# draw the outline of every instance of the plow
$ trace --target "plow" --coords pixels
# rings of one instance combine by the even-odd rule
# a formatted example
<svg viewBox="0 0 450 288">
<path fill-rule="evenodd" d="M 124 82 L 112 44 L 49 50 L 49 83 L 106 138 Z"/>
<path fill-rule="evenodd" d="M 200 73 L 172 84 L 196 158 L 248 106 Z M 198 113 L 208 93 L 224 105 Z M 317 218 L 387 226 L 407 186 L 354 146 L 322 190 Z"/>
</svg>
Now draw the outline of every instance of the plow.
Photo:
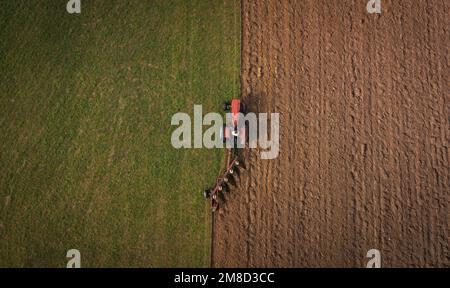
<svg viewBox="0 0 450 288">
<path fill-rule="evenodd" d="M 231 101 L 224 102 L 223 109 L 224 111 L 231 114 L 231 118 L 229 122 L 224 125 L 220 135 L 222 139 L 223 143 L 227 143 L 227 149 L 226 166 L 223 172 L 216 179 L 215 184 L 212 188 L 208 188 L 203 191 L 203 195 L 205 198 L 210 200 L 212 213 L 218 210 L 221 203 L 225 198 L 225 194 L 231 189 L 232 182 L 239 169 L 243 167 L 242 165 L 241 152 L 248 142 L 248 127 L 239 120 L 239 114 L 246 114 L 246 106 L 240 99 L 234 99 Z"/>
</svg>

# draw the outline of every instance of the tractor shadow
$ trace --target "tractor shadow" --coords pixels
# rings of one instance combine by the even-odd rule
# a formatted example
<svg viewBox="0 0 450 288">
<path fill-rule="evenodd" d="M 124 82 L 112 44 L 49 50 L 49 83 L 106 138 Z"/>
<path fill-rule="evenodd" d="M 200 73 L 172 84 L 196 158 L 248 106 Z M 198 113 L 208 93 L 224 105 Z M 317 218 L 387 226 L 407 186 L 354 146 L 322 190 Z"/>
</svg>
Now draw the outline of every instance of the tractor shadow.
<svg viewBox="0 0 450 288">
<path fill-rule="evenodd" d="M 259 92 L 253 92 L 247 93 L 244 95 L 242 95 L 242 99 L 246 106 L 247 113 L 260 113 L 267 112 L 266 101 L 265 102 L 266 96 L 266 94 L 258 91 Z"/>
</svg>

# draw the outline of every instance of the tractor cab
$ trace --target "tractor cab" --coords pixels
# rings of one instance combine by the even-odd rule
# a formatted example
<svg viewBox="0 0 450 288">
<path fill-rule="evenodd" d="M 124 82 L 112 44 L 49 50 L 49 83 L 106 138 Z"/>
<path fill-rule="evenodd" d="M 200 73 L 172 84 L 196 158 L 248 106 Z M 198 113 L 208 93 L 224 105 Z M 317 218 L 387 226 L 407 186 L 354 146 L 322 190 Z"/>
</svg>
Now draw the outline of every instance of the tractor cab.
<svg viewBox="0 0 450 288">
<path fill-rule="evenodd" d="M 237 147 L 238 140 L 243 148 L 248 141 L 248 137 L 247 128 L 245 123 L 240 123 L 239 114 L 246 114 L 246 109 L 245 105 L 241 100 L 237 99 L 233 99 L 232 101 L 226 101 L 223 106 L 224 111 L 231 113 L 231 123 L 224 124 L 222 134 L 222 139 L 225 144 L 228 141 L 233 141 L 233 147 Z"/>
</svg>

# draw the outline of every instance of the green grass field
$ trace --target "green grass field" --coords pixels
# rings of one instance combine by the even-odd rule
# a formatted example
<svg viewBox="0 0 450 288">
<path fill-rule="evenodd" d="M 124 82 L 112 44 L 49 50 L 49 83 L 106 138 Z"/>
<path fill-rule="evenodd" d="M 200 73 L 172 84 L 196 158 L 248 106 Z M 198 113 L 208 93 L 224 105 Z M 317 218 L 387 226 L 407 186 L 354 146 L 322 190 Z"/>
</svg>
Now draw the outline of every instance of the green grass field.
<svg viewBox="0 0 450 288">
<path fill-rule="evenodd" d="M 66 267 L 66 251 L 74 247 L 81 251 L 81 267 L 201 267 L 210 265 L 211 220 L 208 206 L 200 191 L 212 182 L 220 170 L 224 155 L 222 150 L 175 150 L 170 143 L 171 132 L 176 128 L 170 125 L 171 116 L 178 111 L 193 113 L 193 104 L 202 104 L 204 112 L 219 111 L 222 101 L 239 94 L 240 48 L 240 5 L 238 0 L 180 0 L 82 1 L 82 15 L 71 15 L 66 12 L 66 0 L 52 1 L 3 0 L 0 4 L 0 267 Z"/>
</svg>

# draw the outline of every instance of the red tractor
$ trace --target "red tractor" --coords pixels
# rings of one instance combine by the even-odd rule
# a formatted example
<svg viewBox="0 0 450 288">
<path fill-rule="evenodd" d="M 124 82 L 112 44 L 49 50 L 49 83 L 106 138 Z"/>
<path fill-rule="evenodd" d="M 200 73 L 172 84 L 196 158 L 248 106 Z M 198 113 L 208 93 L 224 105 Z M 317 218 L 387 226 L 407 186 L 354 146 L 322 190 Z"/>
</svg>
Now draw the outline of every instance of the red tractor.
<svg viewBox="0 0 450 288">
<path fill-rule="evenodd" d="M 220 200 L 223 196 L 230 184 L 230 180 L 239 169 L 241 165 L 238 159 L 240 158 L 239 154 L 240 150 L 237 148 L 245 148 L 245 146 L 248 142 L 248 128 L 243 119 L 240 119 L 239 115 L 241 114 L 241 116 L 246 113 L 246 106 L 238 99 L 234 99 L 230 102 L 225 102 L 223 108 L 225 112 L 231 112 L 231 120 L 227 118 L 227 122 L 223 127 L 221 138 L 225 144 L 232 143 L 231 147 L 227 145 L 227 148 L 231 148 L 227 152 L 227 166 L 225 171 L 216 180 L 215 187 L 207 189 L 203 191 L 203 196 L 211 201 L 211 207 L 213 213 L 218 209 Z"/>
<path fill-rule="evenodd" d="M 240 122 L 239 115 L 241 112 L 241 116 L 246 113 L 246 109 L 245 104 L 238 99 L 234 99 L 230 102 L 228 101 L 224 103 L 223 108 L 225 112 L 231 112 L 231 123 L 224 124 L 222 132 L 221 137 L 224 143 L 229 141 L 233 141 L 233 148 L 236 148 L 238 143 L 243 148 L 248 141 L 248 129 L 244 122 Z"/>
</svg>

